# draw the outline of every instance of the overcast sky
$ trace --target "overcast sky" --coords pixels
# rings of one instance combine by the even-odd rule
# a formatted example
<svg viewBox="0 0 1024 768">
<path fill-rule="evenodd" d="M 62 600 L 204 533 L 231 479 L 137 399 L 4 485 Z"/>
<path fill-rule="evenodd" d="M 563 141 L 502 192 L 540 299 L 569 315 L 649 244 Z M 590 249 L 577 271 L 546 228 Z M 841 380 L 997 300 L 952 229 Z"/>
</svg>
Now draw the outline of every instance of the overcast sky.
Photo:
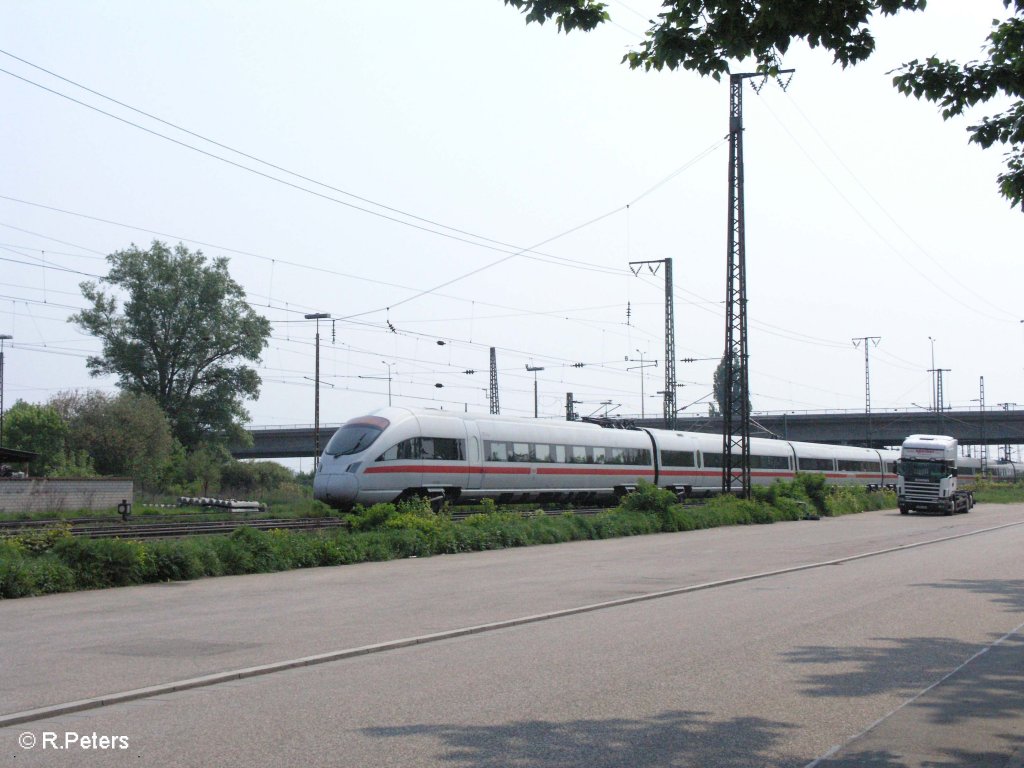
<svg viewBox="0 0 1024 768">
<path fill-rule="evenodd" d="M 537 366 L 541 416 L 563 417 L 566 392 L 574 392 L 579 411 L 660 414 L 664 372 L 663 273 L 633 276 L 628 261 L 674 259 L 677 356 L 714 359 L 678 364 L 679 403 L 703 414 L 723 347 L 727 205 L 728 85 L 692 74 L 631 72 L 619 59 L 640 41 L 657 4 L 610 2 L 613 22 L 590 34 L 559 35 L 553 25 L 530 25 L 499 0 L 364 2 L 51 2 L 4 0 L 0 19 L 0 333 L 6 333 L 5 400 L 43 402 L 62 389 L 114 389 L 114 379 L 89 377 L 84 359 L 100 345 L 65 320 L 84 303 L 77 283 L 106 273 L 105 254 L 156 238 L 229 258 L 232 273 L 275 330 L 260 367 L 262 396 L 248 405 L 254 425 L 312 423 L 315 328 L 303 313 L 330 312 L 338 323 L 321 323 L 321 421 L 335 424 L 386 405 L 389 370 L 394 404 L 487 412 L 489 347 L 497 348 L 502 413 L 533 415 L 533 379 L 526 366 Z M 881 336 L 871 354 L 872 409 L 930 406 L 932 349 L 953 407 L 975 407 L 984 375 L 987 404 L 1024 401 L 1021 215 L 996 193 L 1003 153 L 967 144 L 966 118 L 943 122 L 935 106 L 898 95 L 887 71 L 930 54 L 966 60 L 978 57 L 993 18 L 1005 15 L 1000 0 L 931 0 L 926 11 L 876 22 L 878 50 L 869 62 L 844 71 L 825 54 L 796 44 L 784 62 L 798 71 L 785 92 L 775 82 L 744 94 L 750 381 L 755 412 L 865 408 L 864 354 L 852 337 Z M 130 106 L 199 135 L 185 133 L 126 108 Z M 659 365 L 631 370 L 640 356 Z M 54 74 L 123 103 L 122 107 Z"/>
</svg>

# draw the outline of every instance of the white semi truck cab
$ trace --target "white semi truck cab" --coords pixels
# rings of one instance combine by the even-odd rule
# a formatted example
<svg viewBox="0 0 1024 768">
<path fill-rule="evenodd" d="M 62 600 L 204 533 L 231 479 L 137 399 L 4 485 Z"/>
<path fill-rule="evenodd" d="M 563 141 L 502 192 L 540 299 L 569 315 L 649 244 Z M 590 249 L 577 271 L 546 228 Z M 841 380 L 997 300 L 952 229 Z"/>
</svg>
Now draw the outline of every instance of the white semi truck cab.
<svg viewBox="0 0 1024 768">
<path fill-rule="evenodd" d="M 898 505 L 902 515 L 914 510 L 942 512 L 947 515 L 970 510 L 974 502 L 972 493 L 958 488 L 957 467 L 957 440 L 951 436 L 933 435 L 911 435 L 902 443 L 897 482 Z"/>
</svg>

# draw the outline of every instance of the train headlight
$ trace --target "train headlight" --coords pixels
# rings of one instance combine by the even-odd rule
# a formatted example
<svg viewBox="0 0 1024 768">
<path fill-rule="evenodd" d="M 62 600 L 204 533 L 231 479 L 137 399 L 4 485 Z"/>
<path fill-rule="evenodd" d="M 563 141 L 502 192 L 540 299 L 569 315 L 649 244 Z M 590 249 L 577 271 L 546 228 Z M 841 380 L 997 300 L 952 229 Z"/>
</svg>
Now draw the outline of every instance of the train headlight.
<svg viewBox="0 0 1024 768">
<path fill-rule="evenodd" d="M 355 462 L 347 466 L 346 471 L 348 473 L 354 473 L 358 470 L 361 465 L 361 462 Z"/>
</svg>

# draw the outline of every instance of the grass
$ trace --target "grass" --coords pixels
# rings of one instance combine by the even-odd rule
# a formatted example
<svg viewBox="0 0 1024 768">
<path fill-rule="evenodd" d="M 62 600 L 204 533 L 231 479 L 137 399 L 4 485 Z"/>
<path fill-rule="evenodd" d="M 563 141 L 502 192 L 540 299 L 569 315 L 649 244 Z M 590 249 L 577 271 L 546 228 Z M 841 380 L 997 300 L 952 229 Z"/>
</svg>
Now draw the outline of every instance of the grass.
<svg viewBox="0 0 1024 768">
<path fill-rule="evenodd" d="M 998 503 L 1003 504 L 1024 502 L 1024 482 L 1011 483 L 1002 483 L 979 480 L 974 484 L 974 495 L 977 503 Z"/>
<path fill-rule="evenodd" d="M 750 501 L 720 495 L 701 505 L 679 504 L 672 492 L 644 483 L 617 508 L 588 517 L 569 513 L 554 517 L 538 512 L 507 511 L 490 502 L 462 521 L 453 521 L 447 510 L 435 514 L 426 500 L 359 508 L 349 516 L 350 528 L 318 532 L 260 531 L 242 525 L 230 535 L 159 541 L 74 538 L 66 526 L 0 538 L 0 599 L 51 593 L 236 574 L 257 573 L 532 545 L 702 529 L 726 525 L 766 524 L 818 515 L 836 515 L 896 505 L 892 492 L 869 493 L 857 488 L 830 488 L 814 476 L 798 476 L 797 480 L 758 489 Z"/>
</svg>

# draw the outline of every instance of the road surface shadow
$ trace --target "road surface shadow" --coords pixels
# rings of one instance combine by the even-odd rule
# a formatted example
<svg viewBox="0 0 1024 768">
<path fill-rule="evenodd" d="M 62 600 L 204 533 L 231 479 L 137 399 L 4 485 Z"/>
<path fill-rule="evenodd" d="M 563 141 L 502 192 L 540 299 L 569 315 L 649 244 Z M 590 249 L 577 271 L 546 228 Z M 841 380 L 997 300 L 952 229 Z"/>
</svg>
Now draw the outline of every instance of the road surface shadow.
<svg viewBox="0 0 1024 768">
<path fill-rule="evenodd" d="M 949 580 L 951 581 L 913 585 L 941 589 L 950 589 L 965 590 L 979 594 L 992 596 L 995 603 L 1006 606 L 1008 610 L 1016 612 L 1024 611 L 1024 580 Z"/>
<path fill-rule="evenodd" d="M 772 756 L 782 734 L 794 725 L 758 718 L 738 718 L 722 722 L 711 722 L 703 712 L 673 711 L 645 719 L 574 720 L 565 722 L 531 720 L 495 725 L 441 724 L 367 728 L 363 733 L 380 738 L 419 736 L 433 737 L 447 748 L 435 758 L 454 764 L 488 768 L 623 768 L 664 768 L 668 766 L 698 766 L 710 768 L 749 768 L 756 765 L 777 765 Z"/>
<path fill-rule="evenodd" d="M 942 755 L 912 755 L 904 756 L 885 750 L 853 750 L 817 763 L 815 768 L 1014 768 L 1013 764 L 1007 762 L 1008 758 L 1005 752 L 954 750 L 943 750 Z"/>
<path fill-rule="evenodd" d="M 820 768 L 953 768 L 1005 768 L 1024 765 L 1024 635 L 1017 632 L 1008 636 L 992 635 L 987 643 L 969 643 L 941 637 L 880 638 L 877 645 L 843 648 L 804 646 L 783 655 L 792 663 L 813 664 L 821 668 L 804 677 L 804 692 L 809 696 L 847 698 L 889 693 L 905 697 L 904 703 L 835 755 L 816 764 Z M 1013 613 L 1024 611 L 1024 580 L 963 580 L 921 585 L 935 588 L 967 590 L 987 596 Z"/>
</svg>

